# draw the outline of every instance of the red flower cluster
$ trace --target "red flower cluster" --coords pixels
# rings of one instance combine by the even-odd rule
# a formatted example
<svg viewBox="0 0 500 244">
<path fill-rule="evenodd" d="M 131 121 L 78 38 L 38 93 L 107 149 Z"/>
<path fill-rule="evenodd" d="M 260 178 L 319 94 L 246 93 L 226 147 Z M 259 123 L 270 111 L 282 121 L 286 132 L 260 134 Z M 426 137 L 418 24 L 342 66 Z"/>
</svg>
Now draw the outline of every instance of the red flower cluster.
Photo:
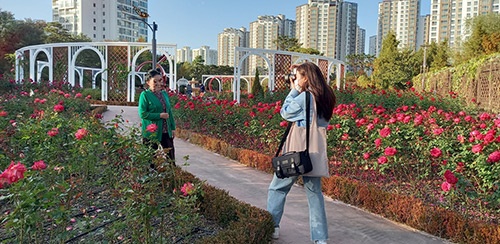
<svg viewBox="0 0 500 244">
<path fill-rule="evenodd" d="M 13 161 L 11 163 L 7 169 L 0 174 L 0 188 L 3 188 L 4 185 L 11 184 L 16 182 L 23 178 L 24 178 L 24 172 L 26 171 L 26 167 L 22 164 L 19 161 L 16 165 Z"/>
<path fill-rule="evenodd" d="M 47 166 L 43 160 L 38 161 L 34 162 L 33 167 L 32 165 L 31 169 L 36 170 L 42 170 L 47 168 Z"/>
<path fill-rule="evenodd" d="M 64 111 L 64 106 L 60 104 L 56 104 L 53 109 L 55 112 L 60 112 Z"/>
<path fill-rule="evenodd" d="M 181 190 L 184 196 L 192 195 L 190 194 L 194 193 L 194 189 L 195 191 L 194 185 L 190 182 L 185 183 L 182 187 Z"/>
<path fill-rule="evenodd" d="M 47 135 L 51 137 L 52 137 L 56 136 L 59 132 L 58 128 L 52 128 L 51 130 L 47 132 Z"/>
</svg>

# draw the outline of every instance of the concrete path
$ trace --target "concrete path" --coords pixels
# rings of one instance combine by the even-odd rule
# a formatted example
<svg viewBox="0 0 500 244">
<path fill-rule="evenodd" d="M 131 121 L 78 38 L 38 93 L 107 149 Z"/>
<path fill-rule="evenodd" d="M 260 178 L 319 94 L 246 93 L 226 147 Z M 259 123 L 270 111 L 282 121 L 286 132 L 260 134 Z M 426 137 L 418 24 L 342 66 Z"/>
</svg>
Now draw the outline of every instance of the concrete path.
<svg viewBox="0 0 500 244">
<path fill-rule="evenodd" d="M 268 186 L 272 179 L 272 175 L 242 165 L 235 161 L 209 151 L 180 139 L 176 139 L 174 143 L 176 150 L 176 158 L 181 161 L 176 164 L 183 165 L 183 157 L 188 155 L 187 165 L 181 166 L 186 170 L 209 184 L 221 189 L 227 190 L 234 197 L 259 208 L 266 209 L 267 191 Z M 370 244 L 380 244 L 403 243 L 407 244 L 440 243 L 451 243 L 444 240 L 391 221 L 381 217 L 332 199 L 325 196 L 325 205 L 328 219 L 330 243 L 355 244 L 365 243 Z M 283 218 L 281 224 L 280 238 L 273 243 L 279 244 L 296 244 L 311 243 L 309 229 L 307 199 L 303 187 L 295 185 L 288 195 Z M 138 126 L 140 120 L 137 113 L 137 107 L 108 106 L 108 111 L 104 113 L 104 122 L 113 119 L 115 115 L 120 114 L 128 121 L 130 126 Z"/>
</svg>

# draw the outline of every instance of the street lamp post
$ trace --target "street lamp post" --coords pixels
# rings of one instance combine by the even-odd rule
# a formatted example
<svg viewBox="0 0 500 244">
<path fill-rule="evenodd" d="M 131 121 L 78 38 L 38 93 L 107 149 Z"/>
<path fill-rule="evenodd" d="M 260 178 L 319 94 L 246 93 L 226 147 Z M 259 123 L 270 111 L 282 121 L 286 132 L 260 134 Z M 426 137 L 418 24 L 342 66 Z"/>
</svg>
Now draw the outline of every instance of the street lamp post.
<svg viewBox="0 0 500 244">
<path fill-rule="evenodd" d="M 158 25 L 154 21 L 152 25 L 148 23 L 147 22 L 144 18 L 140 18 L 135 16 L 129 16 L 133 19 L 140 20 L 148 26 L 151 30 L 153 34 L 152 43 L 152 69 L 156 69 L 157 63 L 157 54 L 156 50 L 157 46 L 156 41 L 156 32 L 158 28 Z"/>
</svg>

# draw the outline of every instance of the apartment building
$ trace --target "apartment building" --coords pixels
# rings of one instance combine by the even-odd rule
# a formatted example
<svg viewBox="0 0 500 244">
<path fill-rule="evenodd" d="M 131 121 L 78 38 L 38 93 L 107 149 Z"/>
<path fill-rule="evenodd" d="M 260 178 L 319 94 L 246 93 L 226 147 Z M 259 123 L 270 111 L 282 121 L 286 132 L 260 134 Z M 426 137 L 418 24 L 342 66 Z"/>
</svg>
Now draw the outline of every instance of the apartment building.
<svg viewBox="0 0 500 244">
<path fill-rule="evenodd" d="M 491 13 L 500 13 L 500 0 L 432 0 L 431 5 L 429 42 L 441 42 L 445 40 L 448 40 L 450 47 L 456 48 L 460 47 L 461 43 L 470 35 L 466 24 L 467 20 L 480 15 Z"/>
<path fill-rule="evenodd" d="M 140 39 L 148 40 L 148 27 L 135 11 L 134 6 L 142 12 L 147 12 L 148 8 L 148 0 L 115 0 L 52 0 L 53 21 L 61 23 L 65 29 L 74 34 L 84 34 L 89 37 L 94 41 L 106 41 L 104 40 L 136 42 Z"/>
<path fill-rule="evenodd" d="M 379 3 L 378 17 L 377 44 L 377 53 L 380 53 L 383 40 L 390 31 L 394 32 L 399 43 L 400 41 L 399 48 L 407 48 L 411 50 L 417 50 L 417 40 L 418 22 L 420 15 L 420 8 L 421 0 L 384 0 Z"/>
</svg>

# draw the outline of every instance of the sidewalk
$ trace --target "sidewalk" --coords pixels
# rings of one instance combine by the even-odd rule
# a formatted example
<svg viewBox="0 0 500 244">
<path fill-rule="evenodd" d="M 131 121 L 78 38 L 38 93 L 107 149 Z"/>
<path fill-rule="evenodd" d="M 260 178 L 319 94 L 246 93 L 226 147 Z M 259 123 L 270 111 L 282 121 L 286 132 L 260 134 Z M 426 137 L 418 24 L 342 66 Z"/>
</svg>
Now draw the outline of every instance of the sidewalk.
<svg viewBox="0 0 500 244">
<path fill-rule="evenodd" d="M 227 191 L 236 198 L 257 207 L 266 209 L 267 189 L 273 175 L 242 165 L 235 161 L 209 151 L 180 139 L 175 140 L 176 157 L 178 161 L 177 165 L 181 165 L 185 170 L 195 175 L 209 184 Z M 451 243 L 444 240 L 391 221 L 335 200 L 325 197 L 325 204 L 329 227 L 329 243 L 356 244 L 366 243 L 373 244 L 380 244 L 403 243 L 408 244 L 419 243 Z M 284 215 L 281 222 L 280 239 L 274 242 L 278 244 L 295 244 L 310 243 L 307 199 L 303 187 L 295 185 L 288 195 Z M 137 107 L 108 106 L 108 111 L 104 113 L 104 121 L 109 121 L 117 114 L 121 114 L 125 120 L 129 121 L 130 126 L 139 124 L 140 120 L 137 113 Z M 183 156 L 189 156 L 188 165 L 184 165 Z"/>
</svg>

